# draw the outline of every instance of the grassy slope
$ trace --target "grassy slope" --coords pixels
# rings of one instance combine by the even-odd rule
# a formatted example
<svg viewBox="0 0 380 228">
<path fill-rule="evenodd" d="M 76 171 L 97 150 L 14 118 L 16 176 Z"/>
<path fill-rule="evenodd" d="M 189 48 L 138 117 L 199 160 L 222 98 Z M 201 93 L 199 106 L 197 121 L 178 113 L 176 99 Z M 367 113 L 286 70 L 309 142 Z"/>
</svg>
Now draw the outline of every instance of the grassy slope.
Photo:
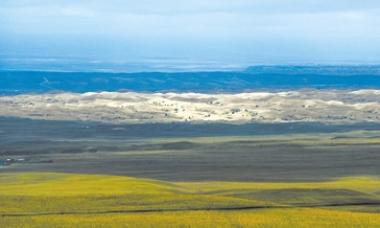
<svg viewBox="0 0 380 228">
<path fill-rule="evenodd" d="M 324 210 L 320 209 L 288 209 L 284 210 L 274 209 L 269 210 L 253 211 L 233 211 L 229 212 L 207 211 L 172 212 L 150 213 L 141 214 L 137 213 L 131 214 L 86 215 L 64 215 L 42 216 L 11 218 L 0 218 L 0 226 L 3 227 L 92 227 L 211 227 L 277 227 L 303 227 L 307 228 L 322 227 L 340 227 L 344 228 L 351 227 L 361 227 L 365 228 L 372 227 L 380 227 L 380 216 L 376 214 L 341 211 Z"/>
<path fill-rule="evenodd" d="M 276 134 L 261 136 L 262 135 L 254 136 L 229 136 L 207 137 L 188 137 L 180 138 L 182 137 L 153 139 L 149 142 L 162 143 L 170 143 L 184 141 L 193 143 L 206 144 L 212 143 L 213 144 L 217 143 L 240 142 L 268 144 L 283 144 L 311 146 L 317 146 L 348 145 L 357 145 L 380 144 L 380 131 L 374 130 L 369 131 L 363 130 L 356 130 L 343 133 L 320 133 L 298 134 L 276 135 Z"/>
<path fill-rule="evenodd" d="M 196 183 L 173 183 L 127 177 L 92 175 L 59 174 L 55 173 L 11 173 L 0 175 L 0 227 L 19 227 L 23 226 L 48 227 L 87 227 L 101 226 L 105 224 L 116 226 L 127 225 L 143 227 L 176 226 L 187 224 L 195 227 L 236 226 L 245 226 L 292 227 L 296 225 L 300 227 L 332 226 L 337 227 L 357 226 L 364 227 L 380 225 L 380 215 L 376 213 L 369 213 L 316 208 L 297 208 L 300 206 L 331 205 L 343 203 L 348 204 L 364 204 L 360 210 L 366 210 L 366 203 L 380 203 L 380 180 L 368 177 L 354 178 L 347 178 L 329 182 L 303 183 L 238 183 L 218 182 Z M 249 207 L 270 207 L 266 209 L 236 210 L 225 210 L 229 208 L 245 208 Z"/>
</svg>

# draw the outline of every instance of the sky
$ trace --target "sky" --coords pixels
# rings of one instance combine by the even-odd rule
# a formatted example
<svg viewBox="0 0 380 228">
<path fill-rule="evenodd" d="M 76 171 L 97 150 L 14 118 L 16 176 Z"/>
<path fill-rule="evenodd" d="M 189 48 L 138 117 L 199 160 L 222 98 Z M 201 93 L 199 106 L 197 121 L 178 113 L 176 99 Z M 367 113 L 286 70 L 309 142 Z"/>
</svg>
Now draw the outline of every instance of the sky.
<svg viewBox="0 0 380 228">
<path fill-rule="evenodd" d="M 0 0 L 0 64 L 6 64 L 15 59 L 46 60 L 59 58 L 72 60 L 81 59 L 95 62 L 99 61 L 124 63 L 157 61 L 190 62 L 239 65 L 270 64 L 375 64 L 380 63 L 380 0 L 206 0 L 89 0 Z"/>
</svg>

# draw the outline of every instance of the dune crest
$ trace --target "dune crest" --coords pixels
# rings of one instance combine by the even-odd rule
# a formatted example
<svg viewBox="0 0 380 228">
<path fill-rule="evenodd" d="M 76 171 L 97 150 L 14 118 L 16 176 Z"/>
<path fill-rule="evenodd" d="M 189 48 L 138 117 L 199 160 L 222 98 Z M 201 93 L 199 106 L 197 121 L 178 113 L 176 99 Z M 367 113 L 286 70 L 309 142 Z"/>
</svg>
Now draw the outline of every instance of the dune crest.
<svg viewBox="0 0 380 228">
<path fill-rule="evenodd" d="M 238 123 L 259 122 L 327 122 L 332 123 L 339 122 L 364 122 L 369 121 L 380 122 L 380 90 L 359 90 L 355 91 L 339 90 L 300 90 L 296 91 L 268 92 L 252 92 L 233 94 L 170 93 L 106 92 L 72 93 L 28 94 L 0 97 L 0 116 L 7 116 L 24 117 L 36 119 L 67 120 L 85 120 L 105 122 L 126 123 L 142 123 L 183 122 L 187 121 L 196 122 L 234 122 Z"/>
</svg>

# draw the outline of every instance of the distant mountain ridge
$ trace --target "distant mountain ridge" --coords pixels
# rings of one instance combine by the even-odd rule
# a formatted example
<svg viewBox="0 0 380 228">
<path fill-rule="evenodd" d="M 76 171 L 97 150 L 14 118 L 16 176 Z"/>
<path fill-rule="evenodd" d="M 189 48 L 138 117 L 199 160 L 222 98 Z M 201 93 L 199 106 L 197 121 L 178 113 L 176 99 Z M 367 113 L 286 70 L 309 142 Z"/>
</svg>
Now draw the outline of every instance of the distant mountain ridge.
<svg viewBox="0 0 380 228">
<path fill-rule="evenodd" d="M 0 71 L 0 94 L 37 93 L 60 91 L 77 92 L 104 91 L 124 91 L 147 92 L 166 92 L 170 91 L 181 92 L 205 92 L 209 93 L 216 92 L 241 92 L 245 91 L 294 89 L 311 88 L 317 89 L 330 88 L 343 89 L 348 88 L 352 89 L 371 88 L 376 89 L 380 89 L 380 65 L 362 66 L 319 66 L 256 66 L 250 67 L 243 71 L 225 72 L 227 71 L 215 72 L 174 72 L 170 73 L 160 72 L 125 73 L 75 72 L 55 72 L 33 71 Z"/>
<path fill-rule="evenodd" d="M 272 66 L 267 66 L 264 65 L 260 66 L 252 66 L 247 68 L 246 72 L 257 74 L 266 74 L 299 75 L 311 74 L 318 75 L 346 76 L 349 75 L 375 75 L 380 76 L 380 65 L 310 65 L 312 66 L 305 65 L 299 65 L 301 66 L 294 65 Z"/>
</svg>

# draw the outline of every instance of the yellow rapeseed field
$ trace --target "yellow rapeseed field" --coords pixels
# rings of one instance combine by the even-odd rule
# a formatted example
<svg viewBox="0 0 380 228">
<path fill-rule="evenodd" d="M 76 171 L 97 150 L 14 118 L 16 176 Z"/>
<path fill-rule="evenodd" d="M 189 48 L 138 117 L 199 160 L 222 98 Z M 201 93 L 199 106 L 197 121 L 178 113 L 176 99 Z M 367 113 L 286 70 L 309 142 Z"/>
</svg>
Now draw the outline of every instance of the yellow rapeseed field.
<svg viewBox="0 0 380 228">
<path fill-rule="evenodd" d="M 379 205 L 380 201 L 380 179 L 368 177 L 354 177 L 325 182 L 303 183 L 255 183 L 213 182 L 193 183 L 167 182 L 118 176 L 71 174 L 49 173 L 2 173 L 0 177 L 0 227 L 380 227 Z"/>
</svg>

